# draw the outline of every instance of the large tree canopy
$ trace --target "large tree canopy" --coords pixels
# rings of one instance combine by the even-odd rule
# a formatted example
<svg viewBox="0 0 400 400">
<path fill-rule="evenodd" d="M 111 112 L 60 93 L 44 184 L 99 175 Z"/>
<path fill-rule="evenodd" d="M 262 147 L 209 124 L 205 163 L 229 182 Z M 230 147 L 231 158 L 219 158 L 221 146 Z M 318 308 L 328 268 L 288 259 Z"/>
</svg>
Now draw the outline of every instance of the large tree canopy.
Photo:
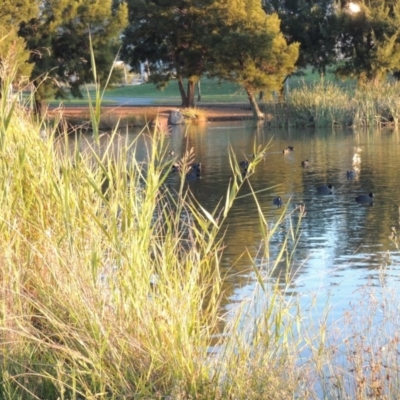
<svg viewBox="0 0 400 400">
<path fill-rule="evenodd" d="M 194 106 L 194 92 L 195 84 L 201 76 L 205 73 L 206 63 L 209 51 L 205 39 L 213 28 L 213 19 L 209 8 L 215 0 L 128 0 L 129 12 L 129 24 L 124 33 L 123 46 L 121 54 L 123 59 L 133 66 L 141 62 L 146 62 L 150 70 L 150 80 L 162 88 L 171 79 L 178 79 L 183 106 Z M 185 90 L 183 84 L 184 79 L 188 80 L 187 92 Z"/>
<path fill-rule="evenodd" d="M 0 28 L 0 85 L 4 84 L 3 80 L 4 78 L 13 79 L 13 82 L 8 82 L 15 84 L 23 84 L 27 85 L 34 65 L 29 62 L 30 54 L 26 47 L 26 43 L 24 39 L 18 36 L 16 29 L 11 27 L 7 30 Z"/>
<path fill-rule="evenodd" d="M 80 86 L 85 83 L 93 81 L 93 75 L 90 54 L 90 36 L 95 57 L 98 79 L 103 81 L 110 72 L 120 44 L 119 35 L 127 20 L 127 7 L 123 4 L 113 4 L 111 0 L 103 0 L 99 2 L 94 2 L 90 0 L 47 0 L 42 3 L 41 14 L 26 23 L 21 24 L 20 33 L 26 40 L 31 51 L 31 61 L 35 63 L 32 78 L 37 88 L 35 94 L 38 105 L 45 99 L 54 95 L 62 97 L 64 93 L 62 84 L 67 84 L 74 96 L 80 96 Z"/>
<path fill-rule="evenodd" d="M 397 72 L 400 68 L 400 2 L 396 0 L 370 0 L 366 1 L 330 0 L 263 0 L 264 9 L 268 13 L 277 12 L 282 21 L 282 30 L 288 42 L 297 41 L 301 44 L 300 55 L 297 64 L 300 67 L 312 66 L 321 73 L 325 73 L 327 66 L 333 66 L 333 70 L 340 76 L 357 78 L 359 83 L 383 80 L 388 72 Z"/>
<path fill-rule="evenodd" d="M 40 2 L 37 0 L 21 0 L 17 1 L 13 0 L 3 0 L 1 4 L 0 17 L 0 21 L 3 28 L 6 26 L 14 26 L 18 25 L 21 21 L 25 21 L 37 15 L 39 10 L 39 6 Z"/>
<path fill-rule="evenodd" d="M 33 65 L 29 63 L 30 52 L 26 49 L 26 44 L 24 40 L 18 36 L 18 27 L 21 22 L 26 21 L 39 14 L 39 2 L 36 0 L 23 0 L 19 1 L 11 0 L 3 0 L 0 12 L 0 62 L 2 67 L 1 74 L 15 77 L 17 81 L 29 79 Z"/>
<path fill-rule="evenodd" d="M 337 73 L 344 76 L 350 76 L 358 78 L 360 83 L 369 82 L 376 82 L 383 79 L 388 72 L 396 72 L 400 67 L 400 2 L 392 0 L 371 0 L 360 3 L 360 10 L 355 12 L 345 6 L 341 8 L 340 16 L 342 29 L 337 44 L 342 60 L 338 63 Z"/>
<path fill-rule="evenodd" d="M 225 22 L 224 26 L 213 34 L 211 45 L 213 56 L 213 60 L 210 70 L 212 74 L 220 78 L 239 83 L 246 91 L 255 116 L 263 119 L 263 115 L 259 109 L 255 97 L 255 93 L 261 90 L 280 91 L 287 75 L 294 71 L 299 52 L 299 43 L 288 45 L 280 29 L 280 21 L 276 13 L 269 15 L 262 11 L 261 3 L 257 0 L 242 0 L 235 2 L 231 2 L 220 9 L 218 13 L 220 20 Z"/>
<path fill-rule="evenodd" d="M 322 75 L 326 72 L 327 67 L 336 62 L 336 51 L 337 37 L 339 33 L 338 19 L 335 11 L 336 7 L 333 0 L 263 0 L 263 7 L 268 14 L 276 12 L 281 20 L 281 29 L 288 43 L 300 43 L 300 52 L 296 65 L 300 68 L 311 66 Z"/>
<path fill-rule="evenodd" d="M 288 46 L 280 31 L 278 16 L 267 16 L 262 8 L 260 0 L 231 1 L 211 0 L 129 0 L 129 25 L 124 34 L 122 56 L 129 64 L 134 65 L 139 62 L 147 62 L 150 68 L 150 79 L 161 87 L 174 77 L 179 83 L 183 106 L 194 106 L 194 85 L 203 74 L 209 73 L 217 77 L 231 80 L 242 84 L 248 92 L 251 100 L 254 90 L 267 89 L 280 89 L 285 76 L 293 70 L 298 54 L 298 45 Z M 188 79 L 188 87 L 186 92 L 183 85 L 183 79 Z"/>
</svg>

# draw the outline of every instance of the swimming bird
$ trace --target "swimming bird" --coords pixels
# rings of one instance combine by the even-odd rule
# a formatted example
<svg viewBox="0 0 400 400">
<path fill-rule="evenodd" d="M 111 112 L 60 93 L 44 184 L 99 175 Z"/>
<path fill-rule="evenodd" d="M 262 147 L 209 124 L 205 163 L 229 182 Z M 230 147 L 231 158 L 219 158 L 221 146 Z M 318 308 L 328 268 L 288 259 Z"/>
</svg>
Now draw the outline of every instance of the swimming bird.
<svg viewBox="0 0 400 400">
<path fill-rule="evenodd" d="M 356 172 L 353 170 L 347 170 L 346 175 L 348 180 L 352 180 L 353 179 L 356 177 Z"/>
<path fill-rule="evenodd" d="M 199 163 L 193 163 L 191 166 L 192 168 L 197 170 L 201 170 L 202 165 L 200 161 Z"/>
<path fill-rule="evenodd" d="M 290 151 L 294 151 L 294 147 L 292 146 L 287 146 L 287 149 Z"/>
<path fill-rule="evenodd" d="M 308 160 L 304 160 L 301 162 L 301 166 L 304 167 L 308 167 L 309 165 L 309 160 L 307 159 Z"/>
<path fill-rule="evenodd" d="M 202 165 L 199 161 L 199 163 L 193 163 L 190 167 L 190 168 L 185 177 L 185 180 L 189 182 L 192 181 L 199 179 L 201 176 L 201 171 Z"/>
<path fill-rule="evenodd" d="M 373 203 L 374 194 L 372 192 L 367 195 L 358 195 L 355 199 L 356 202 L 361 203 Z"/>
<path fill-rule="evenodd" d="M 282 152 L 283 154 L 287 154 L 291 151 L 287 148 L 285 149 L 283 149 Z"/>
<path fill-rule="evenodd" d="M 180 164 L 176 163 L 175 162 L 172 166 L 171 171 L 174 172 L 179 172 L 181 168 Z"/>
<path fill-rule="evenodd" d="M 244 161 L 240 161 L 239 164 L 240 167 L 247 169 L 249 165 L 249 161 L 247 160 L 242 160 Z"/>
<path fill-rule="evenodd" d="M 319 194 L 328 195 L 333 194 L 334 190 L 334 189 L 333 185 L 329 184 L 330 185 L 325 185 L 317 187 L 317 191 Z"/>
<path fill-rule="evenodd" d="M 198 178 L 201 174 L 202 165 L 201 162 L 197 163 L 193 163 L 189 172 L 190 173 L 195 174 Z"/>
<path fill-rule="evenodd" d="M 197 173 L 190 172 L 186 174 L 185 179 L 188 183 L 189 182 L 199 179 L 197 178 L 200 178 L 200 175 L 195 174 Z"/>
<path fill-rule="evenodd" d="M 273 204 L 277 206 L 279 209 L 282 205 L 282 200 L 280 196 L 277 197 L 273 199 Z"/>
</svg>

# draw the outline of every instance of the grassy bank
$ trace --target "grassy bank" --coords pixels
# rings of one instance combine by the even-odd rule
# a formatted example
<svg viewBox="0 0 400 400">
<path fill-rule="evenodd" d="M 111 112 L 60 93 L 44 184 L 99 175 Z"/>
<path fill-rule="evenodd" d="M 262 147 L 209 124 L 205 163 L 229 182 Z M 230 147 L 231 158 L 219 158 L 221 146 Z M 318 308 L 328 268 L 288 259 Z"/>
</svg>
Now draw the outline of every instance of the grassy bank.
<svg viewBox="0 0 400 400">
<path fill-rule="evenodd" d="M 149 146 L 146 163 L 138 163 L 134 156 L 136 143 L 116 134 L 100 135 L 96 128 L 100 119 L 100 103 L 94 102 L 92 109 L 93 135 L 78 135 L 76 141 L 63 134 L 56 134 L 45 118 L 39 121 L 22 109 L 3 100 L 0 110 L 0 226 L 1 288 L 0 399 L 253 399 L 328 398 L 337 399 L 396 398 L 399 394 L 398 334 L 399 314 L 396 292 L 382 284 L 382 288 L 366 287 L 362 295 L 347 313 L 348 326 L 339 321 L 328 323 L 328 310 L 319 320 L 312 317 L 313 304 L 302 310 L 300 300 L 289 296 L 287 289 L 294 272 L 290 270 L 278 282 L 271 277 L 282 259 L 290 266 L 301 225 L 289 229 L 277 259 L 271 259 L 268 250 L 270 240 L 284 218 L 291 218 L 288 209 L 283 208 L 281 218 L 273 228 L 265 219 L 254 193 L 254 201 L 258 205 L 261 237 L 257 260 L 265 269 L 252 268 L 255 292 L 224 314 L 219 306 L 224 296 L 223 287 L 225 276 L 221 276 L 219 267 L 222 254 L 224 221 L 245 183 L 251 189 L 249 177 L 260 160 L 257 156 L 249 167 L 250 174 L 244 177 L 235 159 L 231 156 L 232 178 L 224 198 L 215 210 L 205 210 L 192 198 L 184 176 L 194 158 L 189 149 L 181 159 L 170 159 L 164 133 L 155 129 L 142 131 L 142 137 Z M 174 162 L 180 163 L 182 178 L 177 188 L 168 184 Z"/>
<path fill-rule="evenodd" d="M 395 81 L 391 82 L 385 82 L 378 85 L 366 85 L 362 87 L 343 87 L 334 83 L 320 83 L 304 86 L 290 92 L 283 103 L 275 102 L 265 104 L 265 111 L 271 116 L 270 123 L 276 126 L 321 127 L 367 127 L 398 126 L 400 122 L 400 100 L 399 96 L 400 82 Z"/>
<path fill-rule="evenodd" d="M 134 159 L 135 142 L 129 143 L 115 133 L 102 137 L 97 130 L 100 106 L 97 102 L 92 107 L 93 136 L 80 136 L 71 144 L 68 135 L 55 134 L 45 119 L 38 121 L 21 108 L 3 101 L 1 112 L 0 198 L 2 215 L 0 222 L 1 298 L 0 397 L 8 399 L 40 399 L 205 398 L 247 398 L 250 380 L 255 397 L 266 391 L 286 396 L 293 392 L 297 378 L 294 372 L 278 378 L 294 366 L 294 359 L 282 338 L 291 336 L 292 322 L 284 312 L 285 302 L 277 287 L 262 284 L 266 295 L 273 294 L 262 314 L 252 321 L 258 325 L 249 331 L 244 323 L 251 305 L 243 303 L 240 312 L 224 316 L 218 306 L 221 300 L 223 280 L 219 272 L 222 243 L 218 238 L 223 223 L 245 179 L 232 157 L 232 181 L 222 205 L 213 212 L 203 210 L 190 195 L 183 175 L 179 190 L 169 190 L 167 183 L 173 160 L 168 156 L 163 134 L 157 130 L 143 132 L 149 148 L 147 163 L 141 164 Z M 184 172 L 192 161 L 190 151 L 180 163 Z M 266 244 L 269 238 L 266 221 L 262 221 Z M 257 380 L 253 374 L 257 363 L 265 365 L 257 371 Z M 257 346 L 261 352 L 256 357 L 253 353 Z M 256 157 L 251 168 L 259 162 Z"/>
</svg>

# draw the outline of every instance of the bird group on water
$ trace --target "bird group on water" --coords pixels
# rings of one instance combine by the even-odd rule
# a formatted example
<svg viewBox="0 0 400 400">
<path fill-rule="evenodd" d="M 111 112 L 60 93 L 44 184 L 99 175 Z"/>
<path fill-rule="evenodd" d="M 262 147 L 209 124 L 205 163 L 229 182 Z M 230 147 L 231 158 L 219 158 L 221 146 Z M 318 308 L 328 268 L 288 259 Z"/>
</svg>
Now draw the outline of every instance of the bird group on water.
<svg viewBox="0 0 400 400">
<path fill-rule="evenodd" d="M 355 197 L 355 202 L 360 203 L 368 204 L 372 205 L 374 200 L 374 194 L 372 193 L 359 195 Z M 321 195 L 332 195 L 335 193 L 335 189 L 332 184 L 317 186 L 317 193 Z M 353 170 L 346 170 L 346 176 L 348 180 L 352 180 L 356 178 L 357 172 Z M 243 169 L 244 173 L 246 173 L 249 166 L 249 160 L 245 160 L 238 163 Z M 282 198 L 279 196 L 273 199 L 273 204 L 280 208 L 283 203 Z M 282 154 L 287 154 L 294 151 L 294 146 L 288 146 L 282 150 Z M 301 162 L 300 166 L 307 169 L 310 165 L 310 160 L 306 159 Z"/>
<path fill-rule="evenodd" d="M 182 162 L 175 162 L 172 164 L 171 171 L 174 173 L 183 173 L 183 170 L 186 170 L 185 177 L 185 180 L 189 182 L 189 181 L 193 181 L 199 179 L 201 176 L 202 166 L 201 162 L 194 162 L 190 164 L 188 169 L 187 171 L 186 168 Z M 175 158 L 175 152 L 171 150 L 171 151 L 168 152 L 168 156 L 174 158 Z"/>
<path fill-rule="evenodd" d="M 190 165 L 185 177 L 186 181 L 191 181 L 196 180 L 201 177 L 202 166 L 201 162 L 195 162 Z M 362 194 L 355 197 L 355 202 L 360 203 L 368 204 L 372 205 L 374 200 L 374 193 L 370 192 L 369 194 Z M 335 189 L 332 184 L 317 186 L 317 193 L 321 195 L 332 195 L 335 193 Z M 246 159 L 239 162 L 239 165 L 242 170 L 243 175 L 247 174 L 250 163 L 250 161 Z M 346 170 L 346 176 L 348 180 L 352 180 L 356 178 L 357 172 L 353 170 Z M 282 198 L 279 196 L 273 199 L 273 204 L 279 208 L 282 206 L 283 202 Z M 287 154 L 294 151 L 294 146 L 288 146 L 282 150 L 282 154 Z M 306 168 L 310 167 L 310 162 L 308 159 L 301 161 L 301 167 Z M 181 171 L 181 166 L 178 164 L 172 164 L 172 171 Z M 175 153 L 171 150 L 168 154 L 172 157 Z M 255 157 L 254 153 L 252 157 Z"/>
<path fill-rule="evenodd" d="M 185 176 L 185 180 L 188 181 L 193 181 L 201 177 L 201 173 L 202 167 L 201 161 L 197 163 L 193 163 L 189 166 L 189 170 L 187 172 Z M 181 172 L 181 165 L 176 163 L 172 165 L 172 172 Z"/>
<path fill-rule="evenodd" d="M 371 191 L 368 195 L 365 194 L 359 195 L 355 197 L 355 201 L 358 203 L 373 204 L 374 199 L 374 195 Z M 334 194 L 334 186 L 330 184 L 328 185 L 324 185 L 317 187 L 317 191 L 319 194 L 326 195 L 330 195 Z M 356 178 L 357 174 L 356 171 L 352 170 L 347 170 L 346 172 L 346 176 L 348 180 L 352 180 Z M 310 163 L 309 160 L 304 160 L 300 163 L 302 167 L 309 167 Z"/>
</svg>

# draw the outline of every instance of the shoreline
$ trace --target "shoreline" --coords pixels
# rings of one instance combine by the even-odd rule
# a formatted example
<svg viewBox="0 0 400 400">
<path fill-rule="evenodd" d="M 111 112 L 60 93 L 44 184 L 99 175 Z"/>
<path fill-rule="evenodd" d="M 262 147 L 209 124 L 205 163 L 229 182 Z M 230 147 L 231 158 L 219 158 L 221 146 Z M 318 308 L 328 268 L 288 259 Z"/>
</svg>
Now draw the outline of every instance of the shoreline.
<svg viewBox="0 0 400 400">
<path fill-rule="evenodd" d="M 102 116 L 106 118 L 117 117 L 123 119 L 131 119 L 152 120 L 156 117 L 160 119 L 168 119 L 170 112 L 178 110 L 183 112 L 185 108 L 175 105 L 107 105 L 101 107 Z M 237 121 L 253 119 L 253 115 L 249 105 L 244 103 L 236 104 L 209 104 L 196 106 L 193 110 L 199 110 L 203 120 L 208 122 L 229 121 Z M 67 118 L 86 118 L 90 117 L 90 111 L 89 107 L 79 106 L 65 106 L 63 107 L 48 108 L 48 113 L 53 116 L 57 114 Z"/>
</svg>

